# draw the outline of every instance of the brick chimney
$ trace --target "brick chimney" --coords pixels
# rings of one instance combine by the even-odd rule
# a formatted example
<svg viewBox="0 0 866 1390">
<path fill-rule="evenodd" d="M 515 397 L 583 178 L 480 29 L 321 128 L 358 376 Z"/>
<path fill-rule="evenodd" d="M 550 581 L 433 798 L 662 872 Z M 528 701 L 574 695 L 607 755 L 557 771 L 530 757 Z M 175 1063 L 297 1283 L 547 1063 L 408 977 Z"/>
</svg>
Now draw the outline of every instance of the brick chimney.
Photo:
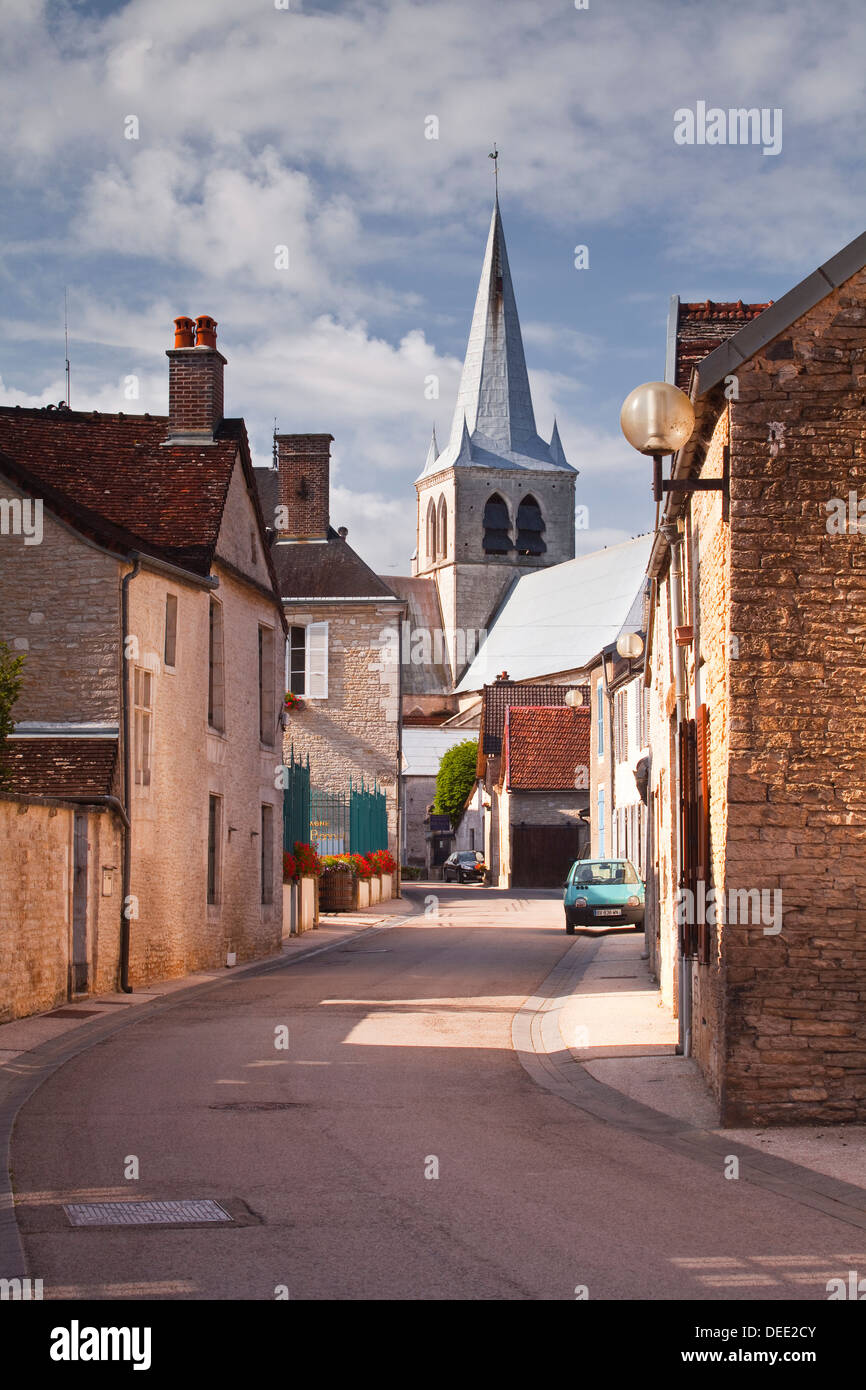
<svg viewBox="0 0 866 1390">
<path fill-rule="evenodd" d="M 223 371 L 226 361 L 216 348 L 216 321 L 208 315 L 200 315 L 195 321 L 185 316 L 176 318 L 174 347 L 165 353 L 169 359 L 169 408 L 167 444 L 205 444 L 213 442 L 215 432 L 223 418 Z"/>
<path fill-rule="evenodd" d="M 276 435 L 278 454 L 280 511 L 276 526 L 279 537 L 296 540 L 326 539 L 329 525 L 329 485 L 330 445 L 334 438 L 330 434 Z"/>
</svg>

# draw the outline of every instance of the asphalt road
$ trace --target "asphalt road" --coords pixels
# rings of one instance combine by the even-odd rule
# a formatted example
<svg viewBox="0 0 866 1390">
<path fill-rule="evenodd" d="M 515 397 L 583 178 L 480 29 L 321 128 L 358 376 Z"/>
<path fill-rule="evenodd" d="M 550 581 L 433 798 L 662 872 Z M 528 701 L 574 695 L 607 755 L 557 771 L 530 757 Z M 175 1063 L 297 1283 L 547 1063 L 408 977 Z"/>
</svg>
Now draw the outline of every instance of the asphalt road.
<svg viewBox="0 0 866 1390">
<path fill-rule="evenodd" d="M 229 978 L 216 989 L 133 1023 L 68 1063 L 39 1089 L 19 1114 L 12 1147 L 16 1201 L 31 1276 L 43 1278 L 46 1298 L 273 1299 L 281 1286 L 291 1299 L 568 1300 L 584 1285 L 591 1299 L 826 1299 L 825 1282 L 866 1246 L 866 1232 L 749 1182 L 724 1180 L 722 1172 L 605 1123 L 535 1084 L 511 1046 L 512 1017 L 573 944 L 564 932 L 557 895 L 441 887 L 439 917 L 418 913 L 270 974 Z M 208 1198 L 221 1202 L 237 1219 L 227 1226 L 72 1229 L 61 1207 L 65 1201 Z M 123 1177 L 133 1157 L 138 1161 L 138 1180 Z"/>
</svg>

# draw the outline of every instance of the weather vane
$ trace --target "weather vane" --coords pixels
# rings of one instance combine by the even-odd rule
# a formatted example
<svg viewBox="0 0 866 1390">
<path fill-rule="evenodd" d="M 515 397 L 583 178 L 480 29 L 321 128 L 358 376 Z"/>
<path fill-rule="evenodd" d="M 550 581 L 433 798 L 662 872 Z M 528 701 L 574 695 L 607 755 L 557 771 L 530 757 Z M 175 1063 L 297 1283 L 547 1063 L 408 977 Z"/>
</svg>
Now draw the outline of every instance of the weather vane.
<svg viewBox="0 0 866 1390">
<path fill-rule="evenodd" d="M 492 153 L 490 152 L 488 157 L 494 161 L 495 192 L 498 199 L 498 163 L 499 153 L 495 142 L 494 140 Z"/>
</svg>

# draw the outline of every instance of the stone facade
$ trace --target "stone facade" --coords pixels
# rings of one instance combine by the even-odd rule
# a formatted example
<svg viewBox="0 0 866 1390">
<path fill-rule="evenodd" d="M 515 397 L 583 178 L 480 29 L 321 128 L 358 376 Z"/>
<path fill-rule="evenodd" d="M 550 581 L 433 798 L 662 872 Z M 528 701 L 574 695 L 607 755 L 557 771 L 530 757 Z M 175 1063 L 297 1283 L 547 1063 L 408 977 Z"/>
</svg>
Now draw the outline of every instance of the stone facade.
<svg viewBox="0 0 866 1390">
<path fill-rule="evenodd" d="M 290 712 L 284 736 L 285 753 L 310 757 L 312 786 L 328 790 L 347 791 L 351 779 L 357 786 L 363 779 L 368 787 L 375 778 L 387 796 L 389 848 L 396 857 L 399 853 L 398 822 L 398 777 L 400 737 L 400 667 L 392 634 L 403 613 L 394 600 L 376 604 L 336 600 L 283 608 L 289 626 L 328 622 L 327 668 L 328 690 L 326 699 L 303 698 L 303 708 Z"/>
<path fill-rule="evenodd" d="M 687 961 L 690 1043 L 717 1097 L 723 1122 L 748 1124 L 861 1121 L 866 1117 L 866 729 L 863 718 L 866 551 L 857 523 L 857 500 L 866 494 L 862 405 L 866 376 L 866 272 L 860 270 L 738 366 L 736 398 L 704 402 L 703 434 L 711 439 L 701 475 L 720 476 L 724 446 L 730 439 L 730 526 L 723 522 L 721 498 L 713 494 L 691 497 L 684 536 L 683 621 L 694 630 L 684 658 L 686 714 L 708 708 L 709 824 L 713 886 L 726 904 L 728 920 L 710 930 L 708 960 Z M 659 913 L 653 961 L 669 982 L 676 948 L 672 907 L 675 769 L 668 723 L 676 719 L 670 627 L 670 573 L 662 562 L 652 656 L 655 702 L 652 784 L 656 810 Z M 843 511 L 849 523 L 841 532 L 833 524 Z M 741 920 L 730 920 L 733 894 Z"/>
<path fill-rule="evenodd" d="M 117 559 L 72 533 L 45 508 L 41 545 L 26 545 L 19 536 L 0 534 L 0 636 L 16 653 L 26 655 L 25 682 L 14 713 L 17 723 L 95 723 L 118 727 L 120 719 L 120 573 Z M 0 496 L 10 498 L 23 496 L 9 480 L 0 475 Z"/>
</svg>

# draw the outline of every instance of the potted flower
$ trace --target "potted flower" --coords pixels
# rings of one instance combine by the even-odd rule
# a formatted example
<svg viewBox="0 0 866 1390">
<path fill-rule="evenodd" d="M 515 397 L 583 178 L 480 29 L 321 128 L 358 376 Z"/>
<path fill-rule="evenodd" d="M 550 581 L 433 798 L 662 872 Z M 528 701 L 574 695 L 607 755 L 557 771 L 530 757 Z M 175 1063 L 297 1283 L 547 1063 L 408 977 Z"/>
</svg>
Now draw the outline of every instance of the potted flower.
<svg viewBox="0 0 866 1390">
<path fill-rule="evenodd" d="M 291 691 L 287 691 L 284 697 L 283 707 L 286 714 L 303 709 L 303 704 L 299 696 L 295 693 Z"/>
<path fill-rule="evenodd" d="M 381 887 L 381 900 L 387 900 L 394 896 L 394 876 L 396 872 L 396 862 L 389 850 L 378 850 L 370 853 L 368 857 L 373 866 L 375 874 L 379 876 Z"/>
</svg>

